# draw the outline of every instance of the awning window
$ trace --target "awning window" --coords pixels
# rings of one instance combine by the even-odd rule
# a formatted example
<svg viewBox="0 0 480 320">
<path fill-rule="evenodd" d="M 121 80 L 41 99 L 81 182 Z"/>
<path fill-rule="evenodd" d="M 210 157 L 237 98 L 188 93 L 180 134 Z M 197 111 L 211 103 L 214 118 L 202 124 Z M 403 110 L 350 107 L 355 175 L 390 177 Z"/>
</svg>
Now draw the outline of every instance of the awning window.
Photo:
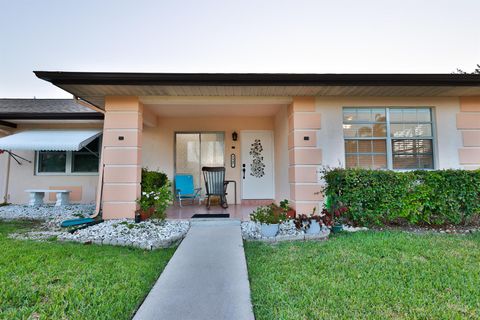
<svg viewBox="0 0 480 320">
<path fill-rule="evenodd" d="M 88 145 L 89 143 L 102 134 L 102 131 L 97 129 L 78 129 L 74 130 L 32 130 L 20 132 L 1 138 L 0 139 L 0 150 L 23 150 L 46 151 L 78 151 Z"/>
</svg>

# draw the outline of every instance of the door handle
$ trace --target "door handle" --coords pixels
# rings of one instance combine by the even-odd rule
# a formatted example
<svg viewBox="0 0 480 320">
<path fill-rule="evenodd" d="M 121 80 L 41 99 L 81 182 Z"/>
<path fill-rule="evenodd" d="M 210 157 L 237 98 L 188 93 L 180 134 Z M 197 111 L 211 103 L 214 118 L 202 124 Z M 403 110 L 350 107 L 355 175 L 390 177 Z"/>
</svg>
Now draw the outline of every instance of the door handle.
<svg viewBox="0 0 480 320">
<path fill-rule="evenodd" d="M 243 175 L 243 179 L 245 179 L 246 165 L 244 164 L 242 164 L 243 170 L 242 168 Z"/>
</svg>

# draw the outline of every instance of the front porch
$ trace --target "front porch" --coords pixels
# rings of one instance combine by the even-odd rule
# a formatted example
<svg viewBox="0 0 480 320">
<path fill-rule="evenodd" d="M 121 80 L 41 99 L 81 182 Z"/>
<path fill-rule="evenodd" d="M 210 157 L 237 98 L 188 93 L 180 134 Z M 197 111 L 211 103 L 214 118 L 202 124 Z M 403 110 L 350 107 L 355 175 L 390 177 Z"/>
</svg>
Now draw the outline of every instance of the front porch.
<svg viewBox="0 0 480 320">
<path fill-rule="evenodd" d="M 142 166 L 150 169 L 165 172 L 175 186 L 175 175 L 192 175 L 195 188 L 201 188 L 202 199 L 206 190 L 202 166 L 225 167 L 225 180 L 230 181 L 227 188 L 227 201 L 230 206 L 230 216 L 240 218 L 248 215 L 252 210 L 234 206 L 234 204 L 248 204 L 257 199 L 267 199 L 269 203 L 287 198 L 289 193 L 287 171 L 288 161 L 287 138 L 287 101 L 269 98 L 246 99 L 230 98 L 213 98 L 177 99 L 161 97 L 142 97 L 144 125 L 142 135 Z M 248 152 L 256 138 L 263 144 L 263 176 L 253 177 L 250 173 L 250 165 L 252 161 Z M 185 216 L 189 217 L 195 213 L 206 213 L 202 205 L 196 209 L 191 208 L 175 210 L 174 216 Z M 149 127 L 144 120 L 148 119 L 155 119 Z M 219 208 L 212 207 L 211 213 L 223 211 Z"/>
<path fill-rule="evenodd" d="M 190 219 L 194 214 L 227 213 L 233 218 L 248 220 L 250 214 L 256 206 L 289 199 L 295 209 L 307 212 L 321 199 L 317 194 L 316 167 L 321 161 L 321 151 L 316 147 L 316 130 L 305 130 L 321 126 L 319 116 L 314 110 L 314 100 L 283 97 L 166 97 L 152 96 L 130 97 L 105 97 L 104 155 L 105 177 L 103 183 L 104 191 L 102 200 L 103 218 L 108 219 L 132 217 L 136 207 L 135 199 L 140 195 L 140 168 L 165 172 L 175 191 L 176 175 L 191 175 L 195 189 L 201 188 L 202 199 L 206 190 L 202 170 L 204 166 L 225 167 L 225 180 L 230 182 L 226 190 L 229 209 L 214 208 L 208 212 L 204 206 L 180 207 L 170 207 L 166 217 L 174 219 Z M 296 177 L 297 164 L 307 178 Z M 309 184 L 296 186 L 297 180 Z M 296 115 L 296 110 L 300 110 L 302 114 Z"/>
</svg>

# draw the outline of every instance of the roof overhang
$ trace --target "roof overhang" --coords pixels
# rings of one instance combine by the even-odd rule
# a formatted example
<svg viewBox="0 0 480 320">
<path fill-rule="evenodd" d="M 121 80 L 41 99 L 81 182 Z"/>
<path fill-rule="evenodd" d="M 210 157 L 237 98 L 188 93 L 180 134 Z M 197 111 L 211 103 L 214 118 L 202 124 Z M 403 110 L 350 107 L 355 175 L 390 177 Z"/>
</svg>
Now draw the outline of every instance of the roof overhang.
<svg viewBox="0 0 480 320">
<path fill-rule="evenodd" d="M 104 109 L 104 97 L 117 95 L 152 96 L 222 96 L 226 97 L 243 96 L 256 96 L 261 97 L 276 96 L 280 97 L 297 96 L 469 96 L 480 95 L 480 76 L 468 74 L 290 74 L 228 73 L 116 73 L 94 72 L 63 72 L 35 71 L 36 76 L 51 83 L 100 108 Z"/>
<path fill-rule="evenodd" d="M 74 130 L 29 130 L 20 132 L 1 138 L 0 139 L 0 150 L 11 150 L 60 151 L 78 151 L 87 145 L 96 138 L 102 134 L 102 130 L 88 129 L 78 129 Z"/>
<path fill-rule="evenodd" d="M 18 112 L 11 112 L 1 113 L 0 111 L 0 119 L 3 120 L 103 120 L 105 116 L 101 113 L 97 112 L 73 113 L 67 113 L 63 112 L 55 113 L 44 113 L 36 112 L 32 113 Z"/>
</svg>

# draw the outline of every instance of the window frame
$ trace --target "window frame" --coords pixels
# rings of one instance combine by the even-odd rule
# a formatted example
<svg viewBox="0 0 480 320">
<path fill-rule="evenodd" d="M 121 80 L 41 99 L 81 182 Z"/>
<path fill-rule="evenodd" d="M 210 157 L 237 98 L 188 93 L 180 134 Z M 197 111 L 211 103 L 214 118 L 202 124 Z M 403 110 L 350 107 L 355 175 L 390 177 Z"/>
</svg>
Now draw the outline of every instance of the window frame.
<svg viewBox="0 0 480 320">
<path fill-rule="evenodd" d="M 384 155 L 381 153 L 347 153 L 345 149 L 345 141 L 350 140 L 356 141 L 361 140 L 385 140 L 386 144 L 386 159 L 387 167 L 384 169 L 374 169 L 378 170 L 409 171 L 420 170 L 437 170 L 437 136 L 435 116 L 435 108 L 432 106 L 342 106 L 342 129 L 344 145 L 344 156 L 345 162 L 344 167 L 346 167 L 346 155 Z M 409 168 L 399 169 L 393 168 L 393 140 L 431 140 L 432 144 L 432 168 Z M 417 122 L 417 124 L 431 124 L 431 136 L 425 137 L 392 137 L 391 132 L 390 109 L 428 109 L 430 112 L 430 122 L 425 121 Z M 361 121 L 352 121 L 347 124 L 372 124 L 385 123 L 386 127 L 386 137 L 346 137 L 344 132 L 343 125 L 345 125 L 344 116 L 345 109 L 385 109 L 385 122 Z M 395 122 L 392 124 L 401 124 L 408 123 L 410 122 Z"/>
<path fill-rule="evenodd" d="M 63 175 L 67 172 L 68 162 L 69 156 L 68 151 L 50 151 L 47 150 L 43 151 L 35 151 L 35 174 L 38 175 Z M 46 153 L 51 152 L 58 152 L 65 153 L 65 171 L 63 172 L 41 172 L 39 171 L 40 165 L 40 153 L 42 152 Z"/>
<path fill-rule="evenodd" d="M 100 169 L 100 158 L 102 150 L 102 139 L 98 136 L 99 142 L 98 150 L 99 158 L 99 164 L 97 172 L 76 172 L 72 171 L 73 167 L 73 153 L 77 151 L 66 151 L 66 161 L 65 172 L 39 172 L 39 161 L 40 157 L 39 156 L 40 152 L 49 152 L 47 151 L 35 151 L 35 165 L 34 174 L 37 176 L 98 176 Z"/>
<path fill-rule="evenodd" d="M 202 154 L 201 150 L 202 142 L 202 134 L 223 134 L 223 162 L 222 166 L 225 167 L 227 155 L 226 131 L 174 131 L 173 136 L 173 164 L 174 175 L 178 174 L 177 169 L 177 135 L 184 134 L 199 134 L 199 157 L 198 161 L 200 165 L 199 170 L 200 168 L 199 175 L 200 187 L 202 187 L 203 174 L 201 170 L 202 166 Z"/>
</svg>

